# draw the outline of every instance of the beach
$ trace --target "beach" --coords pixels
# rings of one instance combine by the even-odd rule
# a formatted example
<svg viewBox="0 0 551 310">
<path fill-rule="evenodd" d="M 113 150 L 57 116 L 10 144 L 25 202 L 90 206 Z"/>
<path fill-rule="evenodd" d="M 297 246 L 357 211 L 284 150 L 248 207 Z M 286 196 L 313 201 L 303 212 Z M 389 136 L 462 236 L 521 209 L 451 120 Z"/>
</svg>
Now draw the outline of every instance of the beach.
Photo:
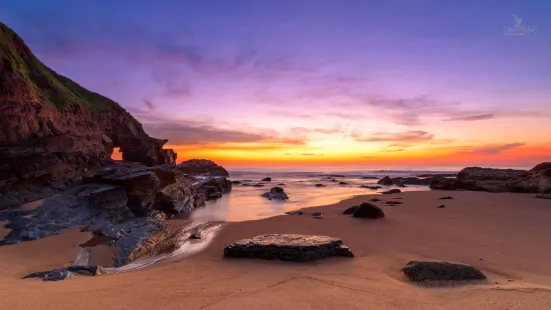
<svg viewBox="0 0 551 310">
<path fill-rule="evenodd" d="M 77 276 L 65 281 L 49 282 L 21 278 L 31 272 L 59 267 L 62 262 L 69 264 L 75 259 L 75 247 L 87 240 L 87 234 L 72 230 L 56 236 L 0 248 L 0 296 L 2 309 L 272 309 L 545 309 L 551 308 L 551 251 L 547 246 L 551 241 L 551 204 L 549 200 L 535 199 L 533 194 L 494 193 L 461 191 L 426 191 L 401 193 L 394 195 L 361 195 L 335 204 L 302 209 L 306 212 L 323 212 L 323 219 L 314 219 L 307 215 L 281 215 L 260 220 L 226 223 L 205 250 L 195 255 L 135 271 L 94 277 Z M 223 248 L 232 242 L 266 233 L 291 233 L 336 236 L 354 252 L 355 258 L 337 257 L 306 263 L 223 258 Z M 432 260 L 456 262 L 473 265 L 485 273 L 489 279 L 487 284 L 469 284 L 451 287 L 426 288 L 411 284 L 400 269 L 411 260 Z M 377 203 L 385 212 L 386 218 L 374 220 L 354 218 L 341 213 L 347 208 L 373 198 L 388 200 L 400 199 L 401 205 L 387 206 L 382 202 Z M 437 199 L 449 195 L 455 199 L 449 200 Z"/>
</svg>

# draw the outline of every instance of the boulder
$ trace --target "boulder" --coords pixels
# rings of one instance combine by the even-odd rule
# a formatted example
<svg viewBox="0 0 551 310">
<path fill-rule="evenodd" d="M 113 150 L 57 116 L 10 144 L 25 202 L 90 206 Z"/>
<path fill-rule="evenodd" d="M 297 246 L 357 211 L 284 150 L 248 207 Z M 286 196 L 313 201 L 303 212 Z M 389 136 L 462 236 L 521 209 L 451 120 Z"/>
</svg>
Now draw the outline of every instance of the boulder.
<svg viewBox="0 0 551 310">
<path fill-rule="evenodd" d="M 332 256 L 338 256 L 353 257 L 353 254 L 347 246 L 343 245 L 342 240 L 334 237 L 309 235 L 285 234 L 269 234 L 267 235 L 261 235 L 253 238 L 241 240 L 230 244 L 224 250 L 224 257 L 231 257 L 253 258 L 268 259 L 276 259 L 288 261 L 306 262 Z"/>
<path fill-rule="evenodd" d="M 386 191 L 382 192 L 382 194 L 392 194 L 401 193 L 401 190 L 397 189 L 393 189 Z"/>
<path fill-rule="evenodd" d="M 456 281 L 479 280 L 484 280 L 488 278 L 479 270 L 472 266 L 446 262 L 427 262 L 411 261 L 402 269 L 404 273 L 411 281 L 416 282 L 441 281 Z"/>
<path fill-rule="evenodd" d="M 383 218 L 385 217 L 384 213 L 380 208 L 375 205 L 371 203 L 363 203 L 353 212 L 353 217 L 360 218 L 368 218 L 372 219 Z"/>
<path fill-rule="evenodd" d="M 431 189 L 444 190 L 455 190 L 455 180 L 446 178 L 441 176 L 436 176 L 431 179 L 430 183 L 430 187 Z"/>
<path fill-rule="evenodd" d="M 344 211 L 343 210 L 343 214 L 354 214 L 359 207 L 360 206 L 355 206 L 348 208 Z"/>
<path fill-rule="evenodd" d="M 285 200 L 289 199 L 283 188 L 279 187 L 272 187 L 270 191 L 263 194 L 260 196 L 267 198 L 271 200 L 273 199 L 280 200 Z"/>
<path fill-rule="evenodd" d="M 512 191 L 516 192 L 531 193 L 535 193 L 546 194 L 551 193 L 551 162 L 539 164 L 527 172 L 523 172 L 518 174 L 507 182 L 507 187 Z"/>
<path fill-rule="evenodd" d="M 273 180 L 269 177 L 266 177 L 261 180 L 263 182 L 270 182 Z"/>
<path fill-rule="evenodd" d="M 388 176 L 386 176 L 384 177 L 377 182 L 377 184 L 386 185 L 386 186 L 393 185 L 393 180 Z"/>
</svg>

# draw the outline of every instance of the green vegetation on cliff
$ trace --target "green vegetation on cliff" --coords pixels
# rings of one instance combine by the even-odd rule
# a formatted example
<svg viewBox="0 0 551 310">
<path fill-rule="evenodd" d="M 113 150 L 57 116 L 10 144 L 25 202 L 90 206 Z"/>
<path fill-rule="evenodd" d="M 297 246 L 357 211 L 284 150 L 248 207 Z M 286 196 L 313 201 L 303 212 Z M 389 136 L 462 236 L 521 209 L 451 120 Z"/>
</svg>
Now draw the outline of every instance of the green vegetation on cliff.
<svg viewBox="0 0 551 310">
<path fill-rule="evenodd" d="M 119 107 L 117 103 L 99 94 L 89 91 L 73 81 L 56 73 L 37 59 L 24 42 L 14 31 L 2 23 L 0 23 L 0 77 L 6 81 L 20 81 L 19 85 L 8 85 L 5 87 L 24 87 L 23 91 L 31 92 L 31 96 L 40 104 L 61 109 L 69 109 L 89 107 L 93 116 L 97 116 L 102 112 L 114 106 Z"/>
</svg>

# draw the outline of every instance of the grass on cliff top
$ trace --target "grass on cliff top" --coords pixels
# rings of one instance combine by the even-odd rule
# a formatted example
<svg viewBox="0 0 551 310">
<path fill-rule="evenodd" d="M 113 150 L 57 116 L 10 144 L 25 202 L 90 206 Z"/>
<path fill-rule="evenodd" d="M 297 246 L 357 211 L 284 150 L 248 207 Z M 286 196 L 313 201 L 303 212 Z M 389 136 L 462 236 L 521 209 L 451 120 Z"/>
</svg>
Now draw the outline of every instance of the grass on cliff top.
<svg viewBox="0 0 551 310">
<path fill-rule="evenodd" d="M 89 91 L 70 79 L 60 75 L 40 62 L 16 33 L 4 24 L 0 22 L 0 58 L 7 60 L 15 71 L 38 97 L 42 105 L 53 107 L 60 109 L 68 109 L 80 107 L 89 107 L 93 116 L 98 116 L 101 112 L 106 110 L 113 106 L 120 107 L 117 103 L 99 94 Z"/>
</svg>

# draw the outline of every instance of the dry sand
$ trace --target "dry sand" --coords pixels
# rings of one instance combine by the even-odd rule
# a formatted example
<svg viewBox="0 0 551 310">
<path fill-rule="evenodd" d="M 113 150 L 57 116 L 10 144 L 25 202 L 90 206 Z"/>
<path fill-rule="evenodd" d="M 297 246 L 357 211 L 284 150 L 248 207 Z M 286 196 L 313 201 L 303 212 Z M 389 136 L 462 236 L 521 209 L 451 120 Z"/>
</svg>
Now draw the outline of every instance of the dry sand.
<svg viewBox="0 0 551 310">
<path fill-rule="evenodd" d="M 88 235 L 73 230 L 59 236 L 0 248 L 0 309 L 7 309 L 507 309 L 551 309 L 551 201 L 536 199 L 531 195 L 501 193 L 428 191 L 376 197 L 388 200 L 394 197 L 403 197 L 401 206 L 389 207 L 379 202 L 386 214 L 386 219 L 374 220 L 357 219 L 340 214 L 346 208 L 367 200 L 373 196 L 356 197 L 333 205 L 304 209 L 324 213 L 324 220 L 312 219 L 308 215 L 296 216 L 284 215 L 262 220 L 227 224 L 211 245 L 201 253 L 175 262 L 132 272 L 95 277 L 76 277 L 60 282 L 41 282 L 37 280 L 20 280 L 26 273 L 54 268 L 74 260 L 75 246 L 84 242 Z M 355 258 L 331 258 L 309 263 L 301 263 L 222 258 L 223 248 L 233 241 L 266 233 L 322 234 L 340 237 L 355 253 Z M 408 282 L 399 270 L 410 260 L 442 260 L 473 264 L 489 276 L 490 284 L 440 288 L 422 288 Z M 446 195 L 454 196 L 455 200 L 437 200 Z M 439 210 L 441 204 L 448 206 Z"/>
</svg>

